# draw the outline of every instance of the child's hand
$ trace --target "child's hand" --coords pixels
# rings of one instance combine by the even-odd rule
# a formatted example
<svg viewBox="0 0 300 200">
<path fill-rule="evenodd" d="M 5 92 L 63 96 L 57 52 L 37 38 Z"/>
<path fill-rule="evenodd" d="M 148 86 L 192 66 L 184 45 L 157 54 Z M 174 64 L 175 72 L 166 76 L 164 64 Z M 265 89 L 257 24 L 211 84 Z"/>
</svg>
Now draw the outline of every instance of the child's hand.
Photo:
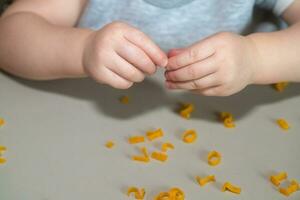
<svg viewBox="0 0 300 200">
<path fill-rule="evenodd" d="M 83 65 L 87 73 L 98 82 L 109 85 L 115 88 L 124 89 L 131 87 L 134 82 L 141 82 L 144 78 L 146 74 L 153 74 L 156 70 L 156 66 L 166 66 L 168 59 L 164 52 L 142 32 L 124 23 L 118 22 L 114 22 L 107 25 L 100 30 L 91 34 L 86 43 L 83 54 Z"/>
<path fill-rule="evenodd" d="M 249 84 L 253 83 L 253 80 L 257 64 L 257 52 L 254 43 L 249 38 L 230 33 L 218 33 L 185 49 L 179 50 L 174 50 L 169 53 L 169 62 L 167 66 L 167 70 L 165 74 L 167 87 L 171 89 L 181 89 L 192 90 L 198 93 L 209 96 L 227 96 L 235 93 L 241 90 Z"/>
</svg>

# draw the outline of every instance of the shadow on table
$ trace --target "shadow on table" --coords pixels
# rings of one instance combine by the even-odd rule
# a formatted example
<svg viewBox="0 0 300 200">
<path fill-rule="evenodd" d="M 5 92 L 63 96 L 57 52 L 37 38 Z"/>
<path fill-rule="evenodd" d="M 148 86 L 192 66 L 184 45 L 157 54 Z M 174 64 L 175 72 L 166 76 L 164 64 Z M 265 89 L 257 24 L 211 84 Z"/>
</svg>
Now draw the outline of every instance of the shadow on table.
<svg viewBox="0 0 300 200">
<path fill-rule="evenodd" d="M 119 90 L 113 89 L 107 86 L 100 85 L 89 79 L 80 79 L 60 80 L 39 82 L 16 78 L 12 78 L 22 84 L 34 89 L 78 99 L 84 100 L 94 104 L 96 109 L 108 116 L 121 119 L 128 119 L 139 116 L 145 113 L 153 111 L 155 109 L 167 108 L 174 112 L 178 109 L 178 102 L 190 102 L 195 104 L 197 110 L 192 114 L 193 118 L 198 118 L 202 120 L 212 121 L 216 121 L 216 116 L 217 112 L 224 111 L 232 112 L 237 118 L 241 118 L 254 111 L 258 107 L 265 104 L 270 104 L 296 97 L 300 95 L 300 84 L 291 84 L 284 92 L 280 93 L 269 86 L 250 86 L 238 94 L 228 97 L 206 97 L 189 93 L 176 93 L 167 91 L 162 85 L 150 79 L 146 79 L 143 83 L 137 84 L 128 90 Z M 128 95 L 131 99 L 130 104 L 126 105 L 120 104 L 118 99 L 123 95 Z"/>
<path fill-rule="evenodd" d="M 255 111 L 259 107 L 268 104 L 268 105 L 272 104 L 289 99 L 293 98 L 297 98 L 300 94 L 300 84 L 293 83 L 288 86 L 285 91 L 281 92 L 277 92 L 274 88 L 269 85 L 261 86 L 250 86 L 245 89 L 237 94 L 227 97 L 207 97 L 199 96 L 189 93 L 182 95 L 179 99 L 189 102 L 193 102 L 196 106 L 197 110 L 193 115 L 194 118 L 198 118 L 205 119 L 211 121 L 218 121 L 218 112 L 225 111 L 230 112 L 234 114 L 235 118 L 239 119 L 244 117 L 251 112 Z"/>
<path fill-rule="evenodd" d="M 143 83 L 137 84 L 127 90 L 122 90 L 114 89 L 108 86 L 99 84 L 92 80 L 87 78 L 81 79 L 70 79 L 47 81 L 43 81 L 41 82 L 21 79 L 13 77 L 14 80 L 21 84 L 36 90 L 51 93 L 85 101 L 93 105 L 95 109 L 107 116 L 120 119 L 126 119 L 136 117 L 153 110 L 158 109 L 169 104 L 169 99 L 166 95 L 164 88 L 162 86 L 150 79 L 146 79 Z M 119 98 L 125 95 L 129 96 L 130 100 L 129 104 L 120 104 Z"/>
</svg>

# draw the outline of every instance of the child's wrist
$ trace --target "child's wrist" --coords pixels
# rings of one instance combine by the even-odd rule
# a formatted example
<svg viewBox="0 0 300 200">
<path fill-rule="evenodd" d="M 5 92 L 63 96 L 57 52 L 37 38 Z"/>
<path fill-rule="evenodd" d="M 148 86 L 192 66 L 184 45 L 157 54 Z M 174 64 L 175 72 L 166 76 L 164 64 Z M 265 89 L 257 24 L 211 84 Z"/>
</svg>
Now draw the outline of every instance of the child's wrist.
<svg viewBox="0 0 300 200">
<path fill-rule="evenodd" d="M 73 48 L 75 48 L 78 50 L 68 52 L 76 53 L 74 55 L 70 55 L 70 59 L 73 60 L 69 62 L 72 64 L 67 66 L 69 66 L 65 71 L 66 77 L 74 78 L 87 77 L 87 74 L 84 68 L 84 62 L 83 64 L 84 54 L 85 50 L 90 37 L 95 31 L 87 29 L 77 29 L 76 32 L 78 32 L 77 37 L 74 37 L 74 44 Z"/>
<path fill-rule="evenodd" d="M 260 53 L 259 46 L 257 43 L 258 42 L 256 39 L 255 34 L 252 34 L 245 37 L 248 39 L 248 40 L 251 47 L 251 51 L 252 55 L 251 55 L 253 63 L 252 61 L 251 65 L 253 74 L 252 79 L 250 84 L 263 84 L 264 80 L 263 74 L 264 74 L 265 67 L 262 57 Z"/>
<path fill-rule="evenodd" d="M 91 44 L 92 44 L 94 37 L 96 33 L 96 31 L 89 30 L 89 31 L 85 37 L 82 43 L 81 48 L 82 46 L 81 51 L 81 61 L 80 65 L 81 63 L 82 73 L 84 77 L 88 76 L 88 73 L 86 72 L 84 60 L 85 60 L 85 57 L 87 53 L 87 49 L 89 49 Z"/>
</svg>

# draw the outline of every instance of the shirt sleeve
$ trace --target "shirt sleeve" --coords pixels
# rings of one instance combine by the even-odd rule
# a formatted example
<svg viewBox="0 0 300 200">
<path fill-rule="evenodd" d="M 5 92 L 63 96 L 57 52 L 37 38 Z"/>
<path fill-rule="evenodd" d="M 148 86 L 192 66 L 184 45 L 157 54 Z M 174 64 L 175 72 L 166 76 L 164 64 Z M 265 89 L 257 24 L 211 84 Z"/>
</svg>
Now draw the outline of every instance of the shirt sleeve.
<svg viewBox="0 0 300 200">
<path fill-rule="evenodd" d="M 256 6 L 258 6 L 260 8 L 269 10 L 274 11 L 272 12 L 278 16 L 282 15 L 282 13 L 296 0 L 256 0 Z"/>
</svg>

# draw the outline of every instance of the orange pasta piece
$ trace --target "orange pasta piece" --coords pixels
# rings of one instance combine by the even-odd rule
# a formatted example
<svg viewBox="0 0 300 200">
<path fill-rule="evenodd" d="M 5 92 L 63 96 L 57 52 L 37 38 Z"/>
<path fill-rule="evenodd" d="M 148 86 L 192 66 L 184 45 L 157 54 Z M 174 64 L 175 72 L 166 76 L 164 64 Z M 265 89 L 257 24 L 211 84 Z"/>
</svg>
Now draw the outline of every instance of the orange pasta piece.
<svg viewBox="0 0 300 200">
<path fill-rule="evenodd" d="M 151 154 L 151 158 L 152 158 L 159 161 L 164 162 L 168 159 L 168 155 L 164 153 L 158 152 L 154 152 Z"/>
<path fill-rule="evenodd" d="M 0 144 L 0 153 L 2 153 L 6 151 L 8 149 L 4 146 L 1 146 Z"/>
<path fill-rule="evenodd" d="M 188 119 L 191 117 L 191 114 L 194 110 L 195 109 L 193 104 L 189 103 L 187 104 L 182 104 L 182 106 L 179 113 L 180 113 L 180 114 L 183 118 Z"/>
<path fill-rule="evenodd" d="M 163 143 L 161 149 L 162 152 L 167 152 L 168 149 L 172 149 L 173 150 L 174 149 L 174 145 L 171 143 Z"/>
<path fill-rule="evenodd" d="M 141 151 L 143 153 L 144 157 L 148 157 L 149 159 L 149 155 L 147 150 L 144 146 L 143 148 L 142 146 Z"/>
<path fill-rule="evenodd" d="M 158 196 L 154 199 L 157 200 L 170 200 L 170 196 L 169 192 L 162 192 L 158 194 Z"/>
<path fill-rule="evenodd" d="M 116 144 L 112 141 L 107 141 L 105 145 L 108 149 L 110 149 L 114 147 L 115 145 Z"/>
<path fill-rule="evenodd" d="M 145 147 L 141 147 L 143 148 L 140 148 L 140 152 L 141 151 L 143 155 L 141 156 L 132 156 L 132 160 L 146 163 L 150 162 L 150 160 L 148 152 L 146 148 Z"/>
<path fill-rule="evenodd" d="M 241 188 L 233 185 L 229 182 L 228 182 L 224 183 L 224 184 L 222 188 L 222 192 L 229 191 L 236 194 L 240 194 L 241 192 Z"/>
<path fill-rule="evenodd" d="M 235 126 L 234 119 L 232 114 L 227 112 L 221 112 L 220 114 L 220 118 L 223 123 L 225 127 L 230 128 L 234 128 Z"/>
<path fill-rule="evenodd" d="M 8 149 L 4 146 L 0 146 L 0 165 L 3 164 L 5 164 L 7 162 L 6 158 L 2 157 L 2 154 Z"/>
<path fill-rule="evenodd" d="M 223 125 L 227 128 L 235 128 L 236 126 L 234 122 L 229 118 L 226 118 L 223 123 L 225 124 Z"/>
<path fill-rule="evenodd" d="M 215 151 L 211 151 L 211 153 L 210 151 L 207 158 L 208 160 L 208 164 L 212 166 L 216 166 L 216 165 L 220 164 L 221 160 L 221 154 L 219 152 Z"/>
<path fill-rule="evenodd" d="M 197 138 L 197 134 L 195 130 L 187 130 L 183 133 L 182 140 L 186 143 L 191 143 L 195 142 Z"/>
<path fill-rule="evenodd" d="M 130 187 L 127 192 L 127 195 L 130 196 L 132 194 L 134 194 L 135 199 L 138 200 L 143 200 L 145 196 L 145 192 L 146 193 L 144 188 L 140 189 L 136 187 Z"/>
<path fill-rule="evenodd" d="M 160 138 L 164 136 L 164 134 L 163 130 L 159 128 L 159 129 L 153 131 L 149 131 L 146 133 L 148 140 L 152 141 L 156 139 Z"/>
<path fill-rule="evenodd" d="M 216 180 L 214 175 L 209 175 L 209 176 L 202 178 L 198 176 L 196 178 L 197 181 L 200 186 L 203 186 L 210 182 L 215 182 Z"/>
<path fill-rule="evenodd" d="M 0 127 L 4 125 L 5 124 L 5 120 L 2 118 L 0 118 Z"/>
<path fill-rule="evenodd" d="M 277 123 L 283 130 L 288 130 L 290 127 L 287 121 L 283 119 L 279 119 L 278 118 Z"/>
<path fill-rule="evenodd" d="M 146 141 L 145 140 L 144 136 L 132 136 L 134 137 L 130 137 L 128 140 L 129 143 L 132 144 L 142 143 Z"/>
<path fill-rule="evenodd" d="M 133 156 L 132 159 L 133 160 L 135 161 L 147 163 L 151 161 L 150 160 L 148 157 L 140 156 Z"/>
<path fill-rule="evenodd" d="M 286 172 L 281 172 L 275 175 L 270 176 L 270 180 L 275 186 L 279 186 L 282 181 L 286 179 L 287 179 L 288 176 Z"/>
<path fill-rule="evenodd" d="M 293 193 L 299 190 L 300 190 L 300 188 L 299 184 L 296 180 L 292 180 L 290 183 L 290 185 L 286 188 L 279 188 L 279 192 L 286 196 L 290 196 Z"/>
<path fill-rule="evenodd" d="M 7 161 L 5 158 L 1 157 L 0 158 L 0 165 L 3 164 L 5 164 Z"/>
<path fill-rule="evenodd" d="M 284 91 L 287 86 L 288 86 L 288 82 L 279 82 L 281 83 L 277 83 L 273 85 L 276 91 L 277 90 L 279 92 L 280 92 Z"/>
<path fill-rule="evenodd" d="M 176 200 L 183 200 L 185 199 L 185 195 L 183 191 L 181 189 L 177 188 L 171 188 L 169 192 L 170 196 L 170 199 L 173 200 L 173 199 Z"/>
<path fill-rule="evenodd" d="M 221 111 L 220 116 L 221 121 L 224 121 L 226 119 L 231 119 L 233 122 L 234 119 L 232 114 L 228 112 L 222 112 Z"/>
<path fill-rule="evenodd" d="M 119 99 L 122 104 L 129 104 L 129 100 L 130 101 L 128 96 L 121 96 L 123 97 L 119 97 L 121 98 Z"/>
<path fill-rule="evenodd" d="M 185 195 L 183 191 L 181 189 L 177 188 L 172 188 L 167 192 L 162 192 L 159 194 L 158 195 L 155 199 L 156 200 L 183 200 L 185 199 Z"/>
</svg>

